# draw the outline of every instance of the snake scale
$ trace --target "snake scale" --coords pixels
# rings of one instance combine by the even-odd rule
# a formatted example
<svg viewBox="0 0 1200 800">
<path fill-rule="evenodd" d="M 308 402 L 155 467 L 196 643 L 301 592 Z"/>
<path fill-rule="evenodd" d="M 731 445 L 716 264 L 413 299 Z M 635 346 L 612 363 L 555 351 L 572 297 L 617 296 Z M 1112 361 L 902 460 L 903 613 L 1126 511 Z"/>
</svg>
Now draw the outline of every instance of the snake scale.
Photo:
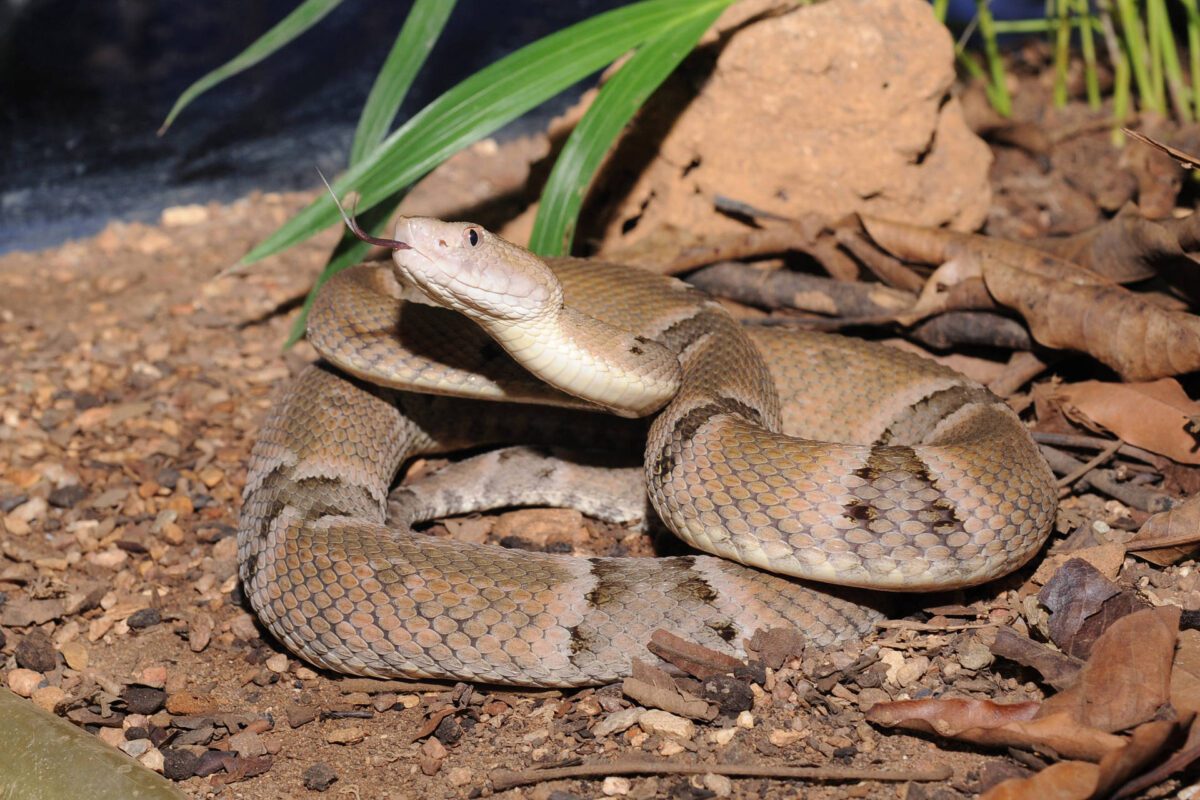
<svg viewBox="0 0 1200 800">
<path fill-rule="evenodd" d="M 790 624 L 824 647 L 865 635 L 881 617 L 866 593 L 841 588 L 929 591 L 974 585 L 1007 573 L 1030 559 L 1047 537 L 1057 504 L 1052 475 L 1015 413 L 979 385 L 924 358 L 852 339 L 777 329 L 744 329 L 713 300 L 678 280 L 619 265 L 572 259 L 545 261 L 473 224 L 404 217 L 396 225 L 392 266 L 361 265 L 339 273 L 320 291 L 309 322 L 309 339 L 325 361 L 304 371 L 275 403 L 253 447 L 239 531 L 240 577 L 261 622 L 299 657 L 334 671 L 364 675 L 438 678 L 533 686 L 589 685 L 618 680 L 658 628 L 734 655 L 756 629 Z M 415 455 L 526 438 L 570 445 L 600 411 L 631 418 L 654 415 L 649 427 L 608 415 L 614 436 L 644 435 L 646 492 L 666 527 L 707 555 L 660 558 L 583 558 L 458 542 L 419 534 L 404 515 L 406 489 L 390 489 L 401 466 Z M 450 514 L 480 507 L 480 499 L 453 496 L 432 513 Z"/>
</svg>

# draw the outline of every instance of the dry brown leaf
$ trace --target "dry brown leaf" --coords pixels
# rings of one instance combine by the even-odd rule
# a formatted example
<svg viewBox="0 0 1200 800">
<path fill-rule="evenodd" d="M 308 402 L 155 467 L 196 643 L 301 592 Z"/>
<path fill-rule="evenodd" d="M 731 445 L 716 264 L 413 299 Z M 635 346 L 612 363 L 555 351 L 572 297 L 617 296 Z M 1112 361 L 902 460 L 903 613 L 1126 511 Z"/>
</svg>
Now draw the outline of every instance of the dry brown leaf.
<svg viewBox="0 0 1200 800">
<path fill-rule="evenodd" d="M 1099 765 L 1078 761 L 1065 761 L 1053 765 L 1027 778 L 1015 778 L 1004 781 L 981 796 L 981 800 L 1028 800 L 1033 797 L 1042 800 L 1083 800 L 1091 796 L 1097 784 L 1100 771 Z"/>
<path fill-rule="evenodd" d="M 1151 300 L 1116 285 L 1088 285 L 1043 276 L 1020 266 L 994 259 L 984 266 L 983 274 L 988 290 L 999 303 L 1015 309 L 1026 319 L 1037 342 L 1049 347 L 1077 350 L 1088 353 L 1130 381 L 1146 381 L 1200 369 L 1200 318 L 1185 312 L 1165 309 Z"/>
<path fill-rule="evenodd" d="M 1065 689 L 1076 681 L 1083 662 L 1048 646 L 1020 634 L 1008 626 L 1003 626 L 998 629 L 990 649 L 993 654 L 1035 669 L 1041 674 L 1044 681 L 1059 690 Z"/>
<path fill-rule="evenodd" d="M 1157 273 L 1156 264 L 1169 259 L 1185 257 L 1176 235 L 1158 223 L 1143 218 L 1131 204 L 1115 217 L 1093 228 L 1071 236 L 1041 239 L 1032 243 L 1038 248 L 1107 277 L 1118 283 L 1127 283 L 1152 277 Z"/>
<path fill-rule="evenodd" d="M 653 633 L 648 649 L 663 660 L 702 680 L 732 672 L 746 665 L 742 661 L 726 654 L 684 639 L 659 628 Z"/>
<path fill-rule="evenodd" d="M 1054 553 L 1043 560 L 1029 580 L 1035 584 L 1047 584 L 1063 565 L 1072 559 L 1080 559 L 1088 563 L 1107 579 L 1115 579 L 1123 565 L 1126 547 L 1115 542 L 1082 547 L 1059 553 Z"/>
<path fill-rule="evenodd" d="M 1170 681 L 1170 700 L 1172 705 L 1181 716 L 1200 713 L 1200 631 L 1189 629 L 1180 630 Z"/>
<path fill-rule="evenodd" d="M 1089 658 L 1098 639 L 1117 619 L 1148 606 L 1133 591 L 1123 589 L 1100 573 L 1091 563 L 1079 558 L 1072 558 L 1055 571 L 1038 595 L 1039 601 L 1053 612 L 1049 620 L 1049 634 L 1051 639 L 1061 650 L 1077 658 Z"/>
<path fill-rule="evenodd" d="M 1124 741 L 1121 737 L 1080 724 L 1065 713 L 1033 718 L 1039 712 L 1039 703 L 998 704 L 987 700 L 965 699 L 933 699 L 929 700 L 901 701 L 876 704 L 866 712 L 866 719 L 877 724 L 934 733 L 941 736 L 988 746 L 1023 748 L 1073 758 L 1097 761 L 1106 754 L 1120 748 Z"/>
<path fill-rule="evenodd" d="M 1187 429 L 1190 423 L 1200 416 L 1200 404 L 1190 399 L 1175 378 L 1164 378 L 1149 383 L 1113 383 L 1092 380 L 1058 386 L 1053 395 L 1068 417 L 1094 430 L 1112 432 L 1125 442 L 1168 457 L 1181 463 L 1200 464 L 1200 443 Z"/>
<path fill-rule="evenodd" d="M 632 673 L 622 684 L 623 693 L 637 702 L 643 705 L 699 720 L 712 720 L 720 713 L 716 706 L 682 689 L 668 673 L 659 668 L 635 658 L 631 663 Z"/>
<path fill-rule="evenodd" d="M 1168 721 L 1153 721 L 1138 727 L 1124 746 L 1110 752 L 1101 759 L 1099 764 L 1091 764 L 1079 761 L 1067 761 L 1053 765 L 1030 777 L 1012 779 L 999 784 L 984 795 L 982 800 L 1023 800 L 1027 798 L 1062 800 L 1084 800 L 1108 796 L 1117 788 L 1132 777 L 1161 752 L 1176 725 Z"/>
<path fill-rule="evenodd" d="M 1065 713 L 1082 725 L 1110 732 L 1121 731 L 1150 720 L 1170 698 L 1170 680 L 1181 609 L 1173 606 L 1163 606 L 1126 615 L 1112 624 L 1096 641 L 1090 657 L 1081 670 L 1077 683 L 1069 689 L 1046 700 L 1037 714 L 1039 718 Z"/>
<path fill-rule="evenodd" d="M 1127 544 L 1127 549 L 1145 559 L 1161 566 L 1169 565 L 1192 555 L 1200 544 L 1200 496 L 1195 496 L 1174 508 L 1153 515 L 1143 524 L 1135 536 Z"/>
<path fill-rule="evenodd" d="M 906 321 L 947 308 L 947 299 L 938 295 L 950 286 L 981 275 L 994 300 L 1021 313 L 1038 342 L 1046 346 L 1087 352 L 1131 381 L 1151 380 L 1200 369 L 1200 318 L 1182 311 L 1167 309 L 1143 295 L 1133 293 L 1094 272 L 1020 244 L 976 235 L 929 229 L 864 217 L 862 223 L 874 241 L 896 257 L 945 265 L 934 274 Z"/>
</svg>

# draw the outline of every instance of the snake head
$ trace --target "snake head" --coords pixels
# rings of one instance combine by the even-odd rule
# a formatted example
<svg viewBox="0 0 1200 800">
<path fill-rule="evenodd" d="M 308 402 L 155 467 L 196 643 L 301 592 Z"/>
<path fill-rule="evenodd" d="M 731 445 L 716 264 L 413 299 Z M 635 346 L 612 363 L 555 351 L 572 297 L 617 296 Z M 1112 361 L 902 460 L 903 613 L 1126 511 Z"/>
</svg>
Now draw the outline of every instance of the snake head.
<svg viewBox="0 0 1200 800">
<path fill-rule="evenodd" d="M 419 288 L 435 302 L 464 314 L 482 324 L 524 321 L 553 314 L 562 308 L 562 289 L 555 275 L 543 261 L 528 251 L 499 237 L 476 224 L 463 222 L 447 222 L 431 218 L 401 217 L 396 224 L 395 239 L 408 244 L 407 248 L 393 250 L 393 260 L 400 279 Z"/>
</svg>

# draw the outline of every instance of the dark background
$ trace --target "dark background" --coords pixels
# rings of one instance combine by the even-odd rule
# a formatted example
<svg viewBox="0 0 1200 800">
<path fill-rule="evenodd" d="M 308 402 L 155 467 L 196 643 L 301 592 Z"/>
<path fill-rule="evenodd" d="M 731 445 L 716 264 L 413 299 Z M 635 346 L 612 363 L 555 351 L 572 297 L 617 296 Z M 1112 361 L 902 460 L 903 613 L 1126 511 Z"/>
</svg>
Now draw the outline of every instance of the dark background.
<svg viewBox="0 0 1200 800">
<path fill-rule="evenodd" d="M 96 233 L 110 218 L 151 221 L 167 206 L 215 200 L 228 201 L 254 190 L 289 190 L 317 187 L 316 166 L 332 174 L 343 168 L 359 112 L 377 72 L 402 25 L 411 3 L 347 0 L 302 37 L 263 62 L 207 92 L 186 109 L 163 138 L 155 133 L 175 99 L 190 83 L 231 58 L 291 11 L 300 0 L 0 0 L 0 250 L 35 249 Z M 402 121 L 463 78 L 538 37 L 623 3 L 619 0 L 460 0 L 428 61 L 414 83 L 398 118 Z M 504 130 L 501 138 L 541 127 L 579 94 L 579 86 Z"/>
</svg>

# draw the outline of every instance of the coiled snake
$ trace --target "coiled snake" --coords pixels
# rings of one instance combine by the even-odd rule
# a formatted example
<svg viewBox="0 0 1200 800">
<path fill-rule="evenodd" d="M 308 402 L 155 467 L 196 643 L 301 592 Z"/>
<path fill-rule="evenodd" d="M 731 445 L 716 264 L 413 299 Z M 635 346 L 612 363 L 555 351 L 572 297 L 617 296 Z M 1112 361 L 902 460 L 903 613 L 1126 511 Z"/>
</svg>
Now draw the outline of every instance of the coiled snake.
<svg viewBox="0 0 1200 800">
<path fill-rule="evenodd" d="M 1010 572 L 1032 557 L 1048 534 L 1056 506 L 1053 477 L 1015 413 L 986 390 L 934 362 L 884 347 L 828 335 L 741 327 L 712 300 L 682 282 L 629 267 L 571 259 L 546 262 L 475 225 L 405 217 L 397 225 L 393 268 L 365 265 L 345 270 L 323 287 L 310 318 L 309 339 L 328 363 L 308 368 L 276 402 L 253 449 L 239 531 L 240 578 L 260 621 L 295 653 L 323 668 L 363 675 L 445 678 L 520 685 L 565 686 L 609 682 L 626 674 L 656 628 L 737 655 L 743 639 L 762 627 L 792 624 L 826 647 L 865 634 L 881 616 L 868 603 L 797 579 L 876 589 L 918 591 L 970 586 Z M 581 558 L 449 541 L 415 533 L 406 518 L 386 520 L 389 488 L 403 462 L 415 455 L 533 434 L 562 444 L 593 416 L 571 408 L 653 418 L 646 441 L 644 468 L 650 501 L 670 530 L 707 555 L 666 558 Z M 454 498 L 441 513 L 479 507 L 479 498 Z M 520 415 L 513 401 L 551 405 Z M 498 431 L 495 418 L 527 431 Z M 616 431 L 629 424 L 608 416 Z"/>
</svg>

